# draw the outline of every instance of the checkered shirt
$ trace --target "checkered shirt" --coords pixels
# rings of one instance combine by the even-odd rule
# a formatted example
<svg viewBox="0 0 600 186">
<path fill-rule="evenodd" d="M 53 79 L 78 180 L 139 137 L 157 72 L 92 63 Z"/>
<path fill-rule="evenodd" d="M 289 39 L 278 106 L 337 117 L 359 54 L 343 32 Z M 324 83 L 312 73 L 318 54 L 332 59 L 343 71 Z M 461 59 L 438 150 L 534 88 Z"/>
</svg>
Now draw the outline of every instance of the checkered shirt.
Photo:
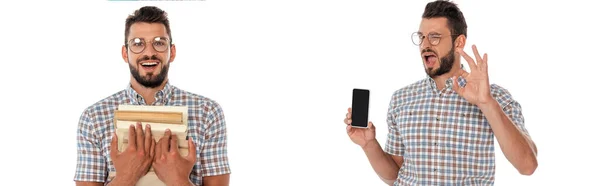
<svg viewBox="0 0 600 186">
<path fill-rule="evenodd" d="M 388 133 L 385 151 L 391 155 L 402 156 L 404 160 L 394 185 L 493 185 L 495 173 L 494 134 L 486 118 L 477 106 L 469 103 L 452 90 L 452 79 L 447 80 L 444 89 L 438 90 L 433 79 L 429 77 L 395 91 L 391 99 L 387 115 Z M 507 90 L 495 84 L 490 84 L 491 95 L 496 99 L 507 115 L 522 132 L 529 135 L 524 126 L 524 120 L 520 104 L 514 100 Z M 466 82 L 463 78 L 459 78 L 459 85 L 464 86 Z"/>
<path fill-rule="evenodd" d="M 202 185 L 202 177 L 226 174 L 230 173 L 227 151 L 227 144 L 226 125 L 223 112 L 219 104 L 213 100 L 193 93 L 187 92 L 167 83 L 164 89 L 156 93 L 153 105 L 170 106 L 188 106 L 188 138 L 195 141 L 197 152 L 197 161 L 190 175 L 190 180 L 197 185 Z M 108 184 L 108 173 L 115 170 L 110 155 L 110 146 L 112 134 L 115 130 L 113 122 L 113 113 L 120 104 L 141 105 L 146 105 L 142 96 L 135 92 L 129 84 L 126 89 L 118 92 L 97 102 L 84 110 L 79 120 L 77 132 L 77 164 L 74 179 L 75 181 L 102 182 Z"/>
</svg>

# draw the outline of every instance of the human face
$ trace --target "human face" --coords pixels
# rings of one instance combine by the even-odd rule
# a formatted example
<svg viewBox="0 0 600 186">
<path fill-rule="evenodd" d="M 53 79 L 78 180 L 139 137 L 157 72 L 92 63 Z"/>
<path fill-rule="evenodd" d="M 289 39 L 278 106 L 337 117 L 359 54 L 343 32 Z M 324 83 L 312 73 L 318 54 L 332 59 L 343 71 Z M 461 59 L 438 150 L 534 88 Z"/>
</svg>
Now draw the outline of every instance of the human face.
<svg viewBox="0 0 600 186">
<path fill-rule="evenodd" d="M 174 45 L 169 45 L 169 39 L 165 26 L 160 23 L 135 23 L 131 25 L 129 35 L 127 39 L 127 46 L 123 46 L 123 58 L 128 63 L 132 77 L 141 85 L 148 88 L 154 88 L 160 86 L 166 81 L 170 62 L 172 62 L 175 56 L 175 49 Z"/>
<path fill-rule="evenodd" d="M 413 35 L 413 41 L 415 41 L 419 44 L 424 67 L 428 76 L 434 78 L 447 73 L 452 69 L 455 63 L 455 48 L 450 30 L 447 25 L 447 18 L 433 18 L 427 19 L 423 18 L 421 22 L 419 31 Z M 419 38 L 423 38 L 419 42 Z"/>
</svg>

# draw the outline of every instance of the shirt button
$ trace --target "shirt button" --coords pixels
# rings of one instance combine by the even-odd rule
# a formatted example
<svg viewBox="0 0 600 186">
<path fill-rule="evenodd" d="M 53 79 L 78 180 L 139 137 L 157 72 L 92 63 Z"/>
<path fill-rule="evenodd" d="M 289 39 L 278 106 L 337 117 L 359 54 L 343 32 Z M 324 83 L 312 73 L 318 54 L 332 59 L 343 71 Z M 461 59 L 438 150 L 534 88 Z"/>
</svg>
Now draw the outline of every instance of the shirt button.
<svg viewBox="0 0 600 186">
<path fill-rule="evenodd" d="M 438 145 L 436 141 L 434 144 L 436 147 Z"/>
<path fill-rule="evenodd" d="M 439 121 L 441 119 L 438 117 L 436 117 L 436 120 Z"/>
<path fill-rule="evenodd" d="M 434 172 L 438 171 L 436 170 L 438 169 L 434 169 Z"/>
</svg>

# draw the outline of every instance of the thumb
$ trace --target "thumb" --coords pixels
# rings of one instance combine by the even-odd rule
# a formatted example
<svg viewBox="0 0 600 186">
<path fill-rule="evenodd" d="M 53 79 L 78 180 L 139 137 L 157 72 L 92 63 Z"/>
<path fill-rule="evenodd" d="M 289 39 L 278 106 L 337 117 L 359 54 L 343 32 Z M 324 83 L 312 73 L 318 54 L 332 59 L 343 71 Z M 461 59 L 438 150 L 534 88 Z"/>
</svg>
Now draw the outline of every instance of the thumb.
<svg viewBox="0 0 600 186">
<path fill-rule="evenodd" d="M 375 130 L 375 127 L 372 122 L 369 122 L 368 125 L 368 129 L 371 130 Z"/>
<path fill-rule="evenodd" d="M 189 138 L 188 141 L 188 152 L 189 152 L 187 156 L 187 159 L 195 163 L 197 159 L 196 158 L 196 153 L 197 155 L 195 143 L 193 142 L 192 138 Z"/>
<path fill-rule="evenodd" d="M 116 132 L 111 133 L 113 134 L 112 137 L 110 145 L 111 146 L 110 149 L 110 155 L 113 160 L 116 156 L 117 156 L 119 151 L 118 150 L 118 137 L 116 133 Z"/>
</svg>

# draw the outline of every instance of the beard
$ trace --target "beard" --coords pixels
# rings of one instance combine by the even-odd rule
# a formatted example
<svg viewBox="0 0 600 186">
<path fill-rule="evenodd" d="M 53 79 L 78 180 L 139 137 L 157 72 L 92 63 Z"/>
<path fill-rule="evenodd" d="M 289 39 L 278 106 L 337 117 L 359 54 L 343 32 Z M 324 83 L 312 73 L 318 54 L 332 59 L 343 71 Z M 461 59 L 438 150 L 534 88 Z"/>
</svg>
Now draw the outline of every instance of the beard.
<svg viewBox="0 0 600 186">
<path fill-rule="evenodd" d="M 426 68 L 426 74 L 432 78 L 434 78 L 440 76 L 449 72 L 452 68 L 454 64 L 455 60 L 455 50 L 453 46 L 447 55 L 440 58 L 440 66 L 439 68 L 434 70 L 433 68 Z M 429 49 L 425 49 L 421 52 L 433 52 L 433 51 Z"/>
<path fill-rule="evenodd" d="M 155 75 L 153 72 L 149 72 L 145 74 L 140 74 L 138 63 L 139 65 L 141 61 L 146 60 L 157 60 L 160 62 L 159 65 L 163 64 L 163 60 L 159 59 L 157 56 L 153 55 L 152 57 L 145 56 L 137 60 L 136 65 L 129 64 L 130 71 L 135 80 L 143 86 L 147 88 L 155 88 L 161 85 L 165 80 L 168 74 L 169 64 L 167 63 L 160 67 L 161 69 L 159 73 Z"/>
</svg>

